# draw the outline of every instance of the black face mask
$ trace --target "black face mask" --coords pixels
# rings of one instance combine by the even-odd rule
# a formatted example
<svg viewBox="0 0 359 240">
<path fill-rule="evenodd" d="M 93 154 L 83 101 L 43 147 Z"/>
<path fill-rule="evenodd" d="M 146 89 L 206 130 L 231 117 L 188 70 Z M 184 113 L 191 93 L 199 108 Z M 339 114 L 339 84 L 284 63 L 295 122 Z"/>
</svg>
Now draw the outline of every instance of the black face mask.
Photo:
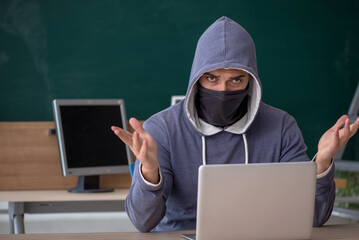
<svg viewBox="0 0 359 240">
<path fill-rule="evenodd" d="M 225 127 L 230 125 L 234 123 L 240 119 L 245 115 L 247 111 L 248 94 L 248 85 L 246 89 L 234 91 L 217 91 L 211 90 L 204 88 L 199 84 L 197 84 L 197 92 L 195 101 L 198 117 L 204 121 L 212 125 L 219 127 Z"/>
</svg>

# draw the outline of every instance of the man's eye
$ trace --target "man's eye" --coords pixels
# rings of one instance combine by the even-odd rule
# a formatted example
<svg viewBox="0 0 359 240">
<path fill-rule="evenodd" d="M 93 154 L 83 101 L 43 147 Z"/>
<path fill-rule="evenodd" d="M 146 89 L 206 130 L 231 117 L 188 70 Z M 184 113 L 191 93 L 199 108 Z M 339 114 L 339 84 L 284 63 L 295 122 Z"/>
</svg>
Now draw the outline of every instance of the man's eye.
<svg viewBox="0 0 359 240">
<path fill-rule="evenodd" d="M 232 82 L 235 83 L 240 83 L 241 81 L 241 79 L 232 79 Z"/>
<path fill-rule="evenodd" d="M 212 76 L 207 76 L 207 80 L 212 82 L 215 81 L 216 81 L 216 77 Z"/>
</svg>

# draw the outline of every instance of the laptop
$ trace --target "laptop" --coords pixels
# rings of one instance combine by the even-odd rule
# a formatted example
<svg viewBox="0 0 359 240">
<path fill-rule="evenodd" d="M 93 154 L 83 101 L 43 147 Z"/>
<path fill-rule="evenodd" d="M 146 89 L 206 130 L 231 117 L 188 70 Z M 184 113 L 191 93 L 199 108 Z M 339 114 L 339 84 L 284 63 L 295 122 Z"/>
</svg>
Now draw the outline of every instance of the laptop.
<svg viewBox="0 0 359 240">
<path fill-rule="evenodd" d="M 312 231 L 316 184 L 316 162 L 292 162 L 288 163 L 266 163 L 248 164 L 204 165 L 199 168 L 197 215 L 196 236 L 181 235 L 189 239 L 204 240 L 219 239 L 223 240 L 230 239 L 310 239 Z"/>
</svg>

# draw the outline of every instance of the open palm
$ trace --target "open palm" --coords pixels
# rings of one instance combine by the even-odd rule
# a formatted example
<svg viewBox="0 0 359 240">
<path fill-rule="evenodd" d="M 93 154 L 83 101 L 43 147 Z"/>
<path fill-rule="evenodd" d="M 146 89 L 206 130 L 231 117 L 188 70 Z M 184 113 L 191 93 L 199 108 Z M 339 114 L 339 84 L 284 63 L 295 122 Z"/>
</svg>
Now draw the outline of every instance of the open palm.
<svg viewBox="0 0 359 240">
<path fill-rule="evenodd" d="M 124 143 L 128 145 L 133 153 L 136 157 L 142 164 L 142 172 L 144 176 L 148 181 L 153 182 L 157 182 L 158 178 L 158 161 L 157 157 L 158 153 L 158 149 L 157 144 L 155 140 L 148 132 L 144 130 L 142 126 L 138 120 L 132 117 L 129 121 L 131 125 L 135 131 L 133 134 L 121 128 L 114 126 L 110 127 L 113 131 Z"/>
<path fill-rule="evenodd" d="M 353 135 L 357 132 L 359 125 L 359 118 L 352 124 L 350 126 L 350 121 L 348 115 L 344 115 L 340 117 L 333 127 L 332 127 L 323 134 L 319 142 L 318 147 L 317 163 L 322 163 L 329 166 L 331 160 L 339 149 L 343 147 Z"/>
</svg>

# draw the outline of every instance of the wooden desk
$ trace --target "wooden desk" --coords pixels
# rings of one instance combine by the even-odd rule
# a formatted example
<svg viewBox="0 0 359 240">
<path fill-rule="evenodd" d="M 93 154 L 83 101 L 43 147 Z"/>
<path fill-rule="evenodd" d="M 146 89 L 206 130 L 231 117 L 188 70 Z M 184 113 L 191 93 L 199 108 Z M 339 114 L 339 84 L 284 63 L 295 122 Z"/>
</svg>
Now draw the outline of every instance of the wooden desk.
<svg viewBox="0 0 359 240">
<path fill-rule="evenodd" d="M 78 177 L 74 176 L 70 176 L 66 177 L 62 176 L 60 161 L 60 157 L 56 135 L 49 133 L 49 129 L 55 129 L 55 122 L 0 122 L 0 190 L 8 191 L 17 190 L 55 190 L 68 189 L 76 186 Z M 104 175 L 100 176 L 100 187 L 105 188 L 129 188 L 131 184 L 131 180 L 130 173 L 122 174 Z"/>
<path fill-rule="evenodd" d="M 80 240 L 84 239 L 89 240 L 99 240 L 97 239 L 106 240 L 140 240 L 144 239 L 149 240 L 162 240 L 183 239 L 179 234 L 186 233 L 192 233 L 195 231 L 175 231 L 173 232 L 149 233 L 130 232 L 112 233 L 82 233 L 78 234 L 74 233 L 60 234 L 24 234 L 14 235 L 8 234 L 0 235 L 0 239 L 13 240 L 42 240 L 49 239 L 54 240 L 75 239 Z M 309 239 L 316 240 L 334 240 L 355 239 L 359 239 L 359 224 L 354 224 L 352 225 L 331 225 L 313 229 L 312 237 Z"/>
<path fill-rule="evenodd" d="M 9 216 L 10 226 L 9 233 L 25 233 L 24 224 L 24 214 L 29 213 L 53 213 L 76 212 L 96 212 L 119 211 L 124 211 L 124 201 L 128 193 L 129 189 L 115 189 L 114 192 L 100 193 L 70 193 L 65 190 L 38 190 L 30 191 L 32 190 L 18 191 L 0 191 L 0 201 L 9 202 Z"/>
</svg>

